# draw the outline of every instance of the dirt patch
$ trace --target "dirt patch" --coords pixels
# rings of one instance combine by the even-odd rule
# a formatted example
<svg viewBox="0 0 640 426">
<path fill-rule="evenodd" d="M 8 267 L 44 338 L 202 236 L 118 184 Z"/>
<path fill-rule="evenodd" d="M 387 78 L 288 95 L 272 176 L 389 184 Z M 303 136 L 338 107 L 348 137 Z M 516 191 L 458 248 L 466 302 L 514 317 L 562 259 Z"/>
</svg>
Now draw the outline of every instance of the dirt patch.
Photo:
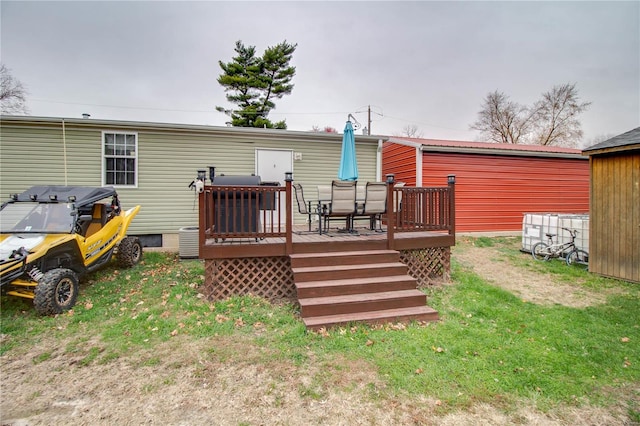
<svg viewBox="0 0 640 426">
<path fill-rule="evenodd" d="M 57 351 L 47 361 L 37 362 L 38 356 L 55 345 L 63 348 L 68 342 L 42 342 L 22 356 L 3 356 L 0 360 L 2 375 L 2 425 L 102 425 L 123 424 L 204 425 L 392 425 L 474 425 L 480 423 L 498 425 L 525 424 L 540 425 L 587 424 L 623 425 L 624 410 L 590 408 L 566 410 L 560 409 L 550 414 L 541 413 L 525 403 L 517 412 L 506 414 L 489 405 L 479 404 L 467 410 L 441 415 L 441 401 L 424 397 L 393 397 L 372 365 L 365 362 L 334 358 L 330 360 L 312 359 L 300 366 L 276 358 L 258 364 L 257 358 L 264 359 L 263 349 L 247 342 L 222 338 L 213 338 L 196 341 L 177 338 L 158 346 L 153 351 L 134 354 L 129 358 L 85 365 Z"/>
<path fill-rule="evenodd" d="M 47 361 L 35 364 L 33 360 L 53 342 L 45 342 L 22 357 L 2 357 L 3 399 L 1 405 L 2 425 L 170 424 L 190 425 L 287 424 L 412 424 L 412 412 L 417 408 L 406 409 L 403 401 L 390 401 L 381 397 L 386 391 L 374 368 L 365 362 L 345 360 L 313 360 L 301 366 L 278 360 L 256 363 L 253 355 L 263 350 L 248 343 L 221 338 L 197 341 L 180 342 L 176 339 L 160 346 L 151 353 L 143 353 L 129 359 L 112 361 L 107 364 L 82 366 L 65 356 L 53 354 Z M 420 402 L 428 407 L 428 400 Z"/>
<path fill-rule="evenodd" d="M 237 335 L 232 338 L 212 336 L 200 339 L 178 336 L 149 350 L 137 350 L 121 358 L 108 360 L 100 354 L 87 362 L 87 354 L 102 344 L 98 336 L 86 339 L 76 352 L 68 348 L 79 344 L 77 340 L 62 341 L 44 336 L 34 347 L 14 349 L 0 358 L 1 389 L 0 416 L 2 425 L 127 425 L 131 424 L 194 425 L 469 425 L 483 424 L 504 425 L 520 424 L 541 425 L 598 424 L 624 425 L 627 420 L 624 405 L 604 408 L 584 407 L 560 407 L 548 413 L 538 412 L 531 401 L 523 401 L 517 410 L 507 413 L 491 405 L 479 404 L 451 413 L 439 400 L 421 396 L 399 396 L 390 390 L 373 365 L 365 361 L 329 357 L 322 359 L 310 352 L 305 360 L 296 363 L 255 344 L 251 338 L 241 339 Z M 535 303 L 560 303 L 577 307 L 602 302 L 604 296 L 589 293 L 578 286 L 554 281 L 553 276 L 513 267 L 500 247 L 476 247 L 464 240 L 454 249 L 453 258 L 493 283 Z M 638 395 L 639 389 L 629 389 L 622 393 Z"/>
<path fill-rule="evenodd" d="M 507 248 L 520 250 L 520 238 L 504 238 L 500 244 L 489 247 L 479 247 L 474 244 L 475 239 L 461 238 L 454 249 L 452 256 L 463 266 L 471 269 L 487 281 L 493 284 L 511 292 L 526 301 L 538 304 L 557 304 L 579 308 L 605 303 L 607 293 L 590 291 L 576 283 L 568 283 L 559 280 L 549 273 L 541 273 L 529 268 L 515 267 L 510 262 L 509 257 L 502 249 Z M 522 253 L 523 258 L 535 262 L 528 253 Z"/>
</svg>

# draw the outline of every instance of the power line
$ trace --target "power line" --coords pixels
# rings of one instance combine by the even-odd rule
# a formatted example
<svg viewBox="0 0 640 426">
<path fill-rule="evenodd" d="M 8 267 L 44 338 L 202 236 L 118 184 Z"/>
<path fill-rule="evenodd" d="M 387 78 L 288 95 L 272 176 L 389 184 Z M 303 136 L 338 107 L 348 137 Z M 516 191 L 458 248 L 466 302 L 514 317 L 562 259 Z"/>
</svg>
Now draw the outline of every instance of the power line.
<svg viewBox="0 0 640 426">
<path fill-rule="evenodd" d="M 217 113 L 214 107 L 210 110 L 190 109 L 176 109 L 141 106 L 131 106 L 93 103 L 75 102 L 32 98 L 30 101 L 59 104 L 97 107 L 132 110 L 143 110 L 169 112 L 198 113 Z M 369 128 L 371 122 L 380 121 L 385 118 L 397 120 L 407 123 L 448 130 L 457 131 L 463 131 L 460 129 L 455 129 L 407 119 L 389 115 L 376 111 L 369 106 L 363 110 L 359 109 L 352 113 L 364 113 L 375 114 L 381 118 L 376 120 L 371 119 L 369 122 Z M 325 115 L 348 114 L 352 111 L 325 111 L 321 112 L 317 111 L 305 112 L 295 111 L 297 112 L 278 112 L 273 110 L 268 113 L 271 115 Z M 373 105 L 372 107 L 377 108 L 382 111 L 381 107 Z"/>
<path fill-rule="evenodd" d="M 73 102 L 52 100 L 40 99 L 30 99 L 33 101 L 47 103 L 51 103 L 71 105 L 86 106 L 100 107 L 120 109 L 143 110 L 161 111 L 168 112 L 179 112 L 202 113 L 218 112 L 213 108 L 209 110 L 187 109 L 175 109 L 152 107 L 115 105 L 91 103 Z M 349 111 L 317 112 L 278 112 L 272 109 L 268 114 L 279 115 L 321 115 L 344 114 L 348 114 Z M 237 113 L 241 111 L 233 111 Z"/>
<path fill-rule="evenodd" d="M 463 130 L 440 126 L 428 123 L 421 122 L 413 120 L 408 120 L 403 118 L 386 115 L 385 116 L 385 117 L 405 122 L 405 123 L 422 125 L 423 126 L 432 127 L 446 130 L 457 131 L 463 131 Z M 466 131 L 469 129 L 465 129 L 464 131 Z"/>
</svg>

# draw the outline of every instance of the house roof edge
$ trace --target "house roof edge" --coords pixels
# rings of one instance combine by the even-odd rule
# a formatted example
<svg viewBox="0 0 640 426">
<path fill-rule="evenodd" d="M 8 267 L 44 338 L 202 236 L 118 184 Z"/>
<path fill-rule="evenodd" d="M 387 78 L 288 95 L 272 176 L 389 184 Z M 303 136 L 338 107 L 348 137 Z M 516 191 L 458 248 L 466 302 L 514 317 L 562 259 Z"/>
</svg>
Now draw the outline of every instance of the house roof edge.
<svg viewBox="0 0 640 426">
<path fill-rule="evenodd" d="M 116 120 L 85 118 L 47 117 L 37 116 L 19 116 L 1 115 L 0 120 L 0 125 L 11 122 L 22 123 L 64 124 L 82 127 L 114 127 L 129 128 L 138 130 L 151 129 L 157 129 L 177 131 L 188 131 L 213 132 L 223 134 L 245 134 L 258 136 L 263 135 L 269 135 L 287 138 L 299 138 L 303 137 L 316 139 L 335 140 L 342 140 L 342 133 L 337 133 L 272 129 L 221 126 L 179 123 L 166 123 L 139 121 Z M 376 135 L 356 135 L 356 142 L 377 143 L 381 141 L 386 141 L 389 137 Z"/>
</svg>

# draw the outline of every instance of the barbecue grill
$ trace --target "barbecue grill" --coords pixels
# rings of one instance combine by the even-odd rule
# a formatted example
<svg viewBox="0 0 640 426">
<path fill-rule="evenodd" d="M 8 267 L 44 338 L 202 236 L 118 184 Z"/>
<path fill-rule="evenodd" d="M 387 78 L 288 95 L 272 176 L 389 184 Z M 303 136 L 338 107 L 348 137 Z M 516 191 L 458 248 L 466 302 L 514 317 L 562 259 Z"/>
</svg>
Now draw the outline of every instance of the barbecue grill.
<svg viewBox="0 0 640 426">
<path fill-rule="evenodd" d="M 260 210 L 276 210 L 276 192 L 265 194 L 258 194 L 249 190 L 239 189 L 256 186 L 280 186 L 279 182 L 262 182 L 260 176 L 252 175 L 220 175 L 213 178 L 212 185 L 228 187 L 224 190 L 217 190 L 212 193 L 215 212 L 215 232 L 233 234 L 253 233 L 261 231 Z M 237 190 L 231 187 L 238 187 Z"/>
</svg>

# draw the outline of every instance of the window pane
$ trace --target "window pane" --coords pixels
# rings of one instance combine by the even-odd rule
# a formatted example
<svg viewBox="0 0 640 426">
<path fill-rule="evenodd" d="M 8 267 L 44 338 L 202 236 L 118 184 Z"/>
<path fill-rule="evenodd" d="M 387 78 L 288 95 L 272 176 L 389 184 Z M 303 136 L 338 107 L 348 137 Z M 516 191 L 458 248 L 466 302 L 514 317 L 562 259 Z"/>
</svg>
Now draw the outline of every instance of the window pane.
<svg viewBox="0 0 640 426">
<path fill-rule="evenodd" d="M 135 156 L 136 151 L 135 140 L 135 135 L 126 135 L 126 148 L 127 154 L 125 155 Z"/>
<path fill-rule="evenodd" d="M 137 136 L 134 134 L 105 133 L 104 138 L 105 150 L 104 161 L 105 184 L 116 185 L 135 185 L 137 173 L 136 166 Z"/>
<path fill-rule="evenodd" d="M 122 171 L 126 170 L 126 162 L 127 160 L 123 158 L 116 158 L 115 160 L 116 166 L 117 167 L 115 167 L 117 171 Z"/>
<path fill-rule="evenodd" d="M 114 135 L 112 134 L 105 134 L 105 154 L 108 155 L 113 155 L 114 153 Z"/>
</svg>

